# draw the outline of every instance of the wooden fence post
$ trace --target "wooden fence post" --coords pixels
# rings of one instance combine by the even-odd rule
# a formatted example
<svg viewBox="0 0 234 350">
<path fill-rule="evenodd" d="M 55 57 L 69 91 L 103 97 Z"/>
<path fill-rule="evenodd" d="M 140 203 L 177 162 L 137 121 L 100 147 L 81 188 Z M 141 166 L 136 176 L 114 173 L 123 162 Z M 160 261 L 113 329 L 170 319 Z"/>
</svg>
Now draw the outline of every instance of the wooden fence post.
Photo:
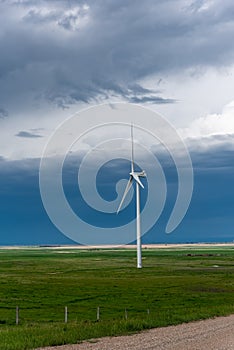
<svg viewBox="0 0 234 350">
<path fill-rule="evenodd" d="M 65 307 L 65 323 L 67 323 L 68 319 L 68 309 L 66 305 Z"/>
<path fill-rule="evenodd" d="M 16 325 L 20 324 L 19 323 L 19 308 L 20 307 L 16 306 Z"/>
<path fill-rule="evenodd" d="M 97 307 L 97 321 L 101 320 L 100 319 L 100 307 Z"/>
<path fill-rule="evenodd" d="M 127 320 L 128 317 L 128 313 L 126 307 L 125 309 L 125 319 Z"/>
</svg>

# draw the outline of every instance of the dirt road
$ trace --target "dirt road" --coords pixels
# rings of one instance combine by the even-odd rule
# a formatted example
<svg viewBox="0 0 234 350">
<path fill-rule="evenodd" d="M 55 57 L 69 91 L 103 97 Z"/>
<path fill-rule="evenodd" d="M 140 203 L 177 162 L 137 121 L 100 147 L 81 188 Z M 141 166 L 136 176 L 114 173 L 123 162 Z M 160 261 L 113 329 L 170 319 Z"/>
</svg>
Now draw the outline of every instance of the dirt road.
<svg viewBox="0 0 234 350">
<path fill-rule="evenodd" d="M 43 348 L 43 350 L 192 350 L 206 350 L 210 349 L 215 350 L 234 350 L 234 315 L 226 317 L 221 317 L 184 324 L 154 329 L 129 336 L 111 337 L 102 338 L 84 342 L 80 344 L 59 346 Z"/>
</svg>

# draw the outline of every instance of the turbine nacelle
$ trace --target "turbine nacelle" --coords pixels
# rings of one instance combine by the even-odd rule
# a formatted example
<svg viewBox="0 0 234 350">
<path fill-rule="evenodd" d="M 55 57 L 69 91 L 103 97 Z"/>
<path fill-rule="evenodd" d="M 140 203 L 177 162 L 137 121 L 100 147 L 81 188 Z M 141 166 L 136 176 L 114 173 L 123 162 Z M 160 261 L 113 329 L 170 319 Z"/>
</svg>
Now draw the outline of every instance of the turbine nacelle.
<svg viewBox="0 0 234 350">
<path fill-rule="evenodd" d="M 136 171 L 130 172 L 130 175 L 134 176 L 132 175 L 135 174 L 139 177 L 146 177 L 146 173 L 144 170 L 140 172 L 134 172 Z"/>
<path fill-rule="evenodd" d="M 137 172 L 133 172 L 135 171 L 131 172 L 130 173 L 130 178 L 132 177 L 143 189 L 144 187 L 144 186 L 140 180 L 140 177 L 146 177 L 146 175 L 145 171 Z"/>
<path fill-rule="evenodd" d="M 146 175 L 145 171 L 137 172 L 133 172 L 135 171 L 131 172 L 130 173 L 130 177 L 129 179 L 126 187 L 121 201 L 119 206 L 117 210 L 117 215 L 121 209 L 121 208 L 126 197 L 131 187 L 133 180 L 134 179 L 138 185 L 139 184 L 143 189 L 144 187 L 144 186 L 140 180 L 140 177 L 146 177 Z"/>
</svg>

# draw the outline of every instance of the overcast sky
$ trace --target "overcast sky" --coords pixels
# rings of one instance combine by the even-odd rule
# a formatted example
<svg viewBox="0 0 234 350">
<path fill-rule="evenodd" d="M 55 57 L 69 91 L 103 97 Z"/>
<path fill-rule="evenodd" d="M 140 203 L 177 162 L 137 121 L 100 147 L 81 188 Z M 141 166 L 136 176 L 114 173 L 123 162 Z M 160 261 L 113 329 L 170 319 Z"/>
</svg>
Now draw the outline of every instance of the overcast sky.
<svg viewBox="0 0 234 350">
<path fill-rule="evenodd" d="M 0 0 L 0 153 L 2 174 L 17 172 L 19 169 L 34 168 L 50 135 L 59 124 L 74 113 L 95 104 L 121 101 L 138 103 L 162 114 L 172 123 L 184 139 L 192 154 L 197 169 L 215 160 L 215 175 L 221 168 L 225 172 L 222 159 L 225 159 L 225 167 L 230 173 L 230 182 L 232 175 L 232 153 L 234 146 L 234 7 L 233 0 L 167 0 L 163 1 L 111 0 L 86 1 L 72 0 Z M 223 200 L 223 206 L 233 206 L 233 202 Z M 6 163 L 9 168 L 6 172 Z"/>
</svg>

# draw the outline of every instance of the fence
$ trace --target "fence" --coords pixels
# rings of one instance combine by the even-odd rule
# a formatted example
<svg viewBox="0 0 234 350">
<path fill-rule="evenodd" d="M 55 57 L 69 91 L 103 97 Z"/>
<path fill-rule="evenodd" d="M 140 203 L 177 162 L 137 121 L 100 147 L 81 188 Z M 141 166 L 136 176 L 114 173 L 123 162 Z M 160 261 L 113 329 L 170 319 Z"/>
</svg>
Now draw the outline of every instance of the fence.
<svg viewBox="0 0 234 350">
<path fill-rule="evenodd" d="M 17 306 L 14 308 L 8 308 L 0 307 L 0 324 L 14 324 L 18 325 L 24 323 L 33 322 L 61 322 L 68 323 L 69 320 L 74 321 L 98 321 L 110 319 L 124 319 L 126 320 L 130 317 L 137 317 L 144 318 L 150 315 L 150 311 L 149 307 L 144 310 L 139 310 L 123 308 L 108 309 L 104 307 L 97 306 L 96 310 L 92 307 L 87 309 L 85 313 L 84 310 L 80 311 L 74 306 L 61 308 L 61 306 L 53 307 L 50 306 L 46 307 L 23 307 Z"/>
</svg>

